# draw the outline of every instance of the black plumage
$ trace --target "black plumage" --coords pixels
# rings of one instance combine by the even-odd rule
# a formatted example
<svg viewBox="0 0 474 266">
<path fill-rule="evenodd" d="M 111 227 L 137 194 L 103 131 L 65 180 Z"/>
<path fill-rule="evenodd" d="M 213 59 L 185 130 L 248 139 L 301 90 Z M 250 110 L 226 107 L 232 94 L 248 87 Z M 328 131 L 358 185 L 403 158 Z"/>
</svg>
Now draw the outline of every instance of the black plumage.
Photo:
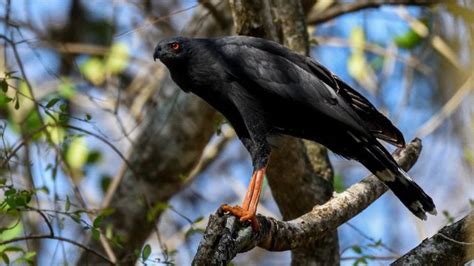
<svg viewBox="0 0 474 266">
<path fill-rule="evenodd" d="M 250 187 L 242 208 L 238 207 L 244 214 L 227 209 L 239 216 L 244 216 L 241 220 L 251 219 L 252 211 L 254 216 L 259 197 L 252 192 L 262 179 L 271 149 L 268 138 L 273 135 L 288 135 L 311 140 L 322 144 L 334 152 L 347 158 L 359 161 L 388 186 L 409 210 L 421 219 L 426 219 L 425 212 L 436 213 L 433 201 L 397 164 L 392 157 L 377 139 L 381 139 L 402 148 L 405 144 L 402 133 L 364 97 L 315 60 L 296 53 L 274 42 L 258 38 L 241 36 L 219 38 L 197 39 L 181 37 L 175 37 L 159 42 L 155 50 L 154 59 L 160 59 L 168 68 L 174 81 L 186 92 L 193 92 L 222 113 L 234 128 L 238 136 L 251 155 L 255 170 Z M 258 178 L 260 169 L 264 169 L 260 179 L 254 183 L 254 178 Z"/>
</svg>

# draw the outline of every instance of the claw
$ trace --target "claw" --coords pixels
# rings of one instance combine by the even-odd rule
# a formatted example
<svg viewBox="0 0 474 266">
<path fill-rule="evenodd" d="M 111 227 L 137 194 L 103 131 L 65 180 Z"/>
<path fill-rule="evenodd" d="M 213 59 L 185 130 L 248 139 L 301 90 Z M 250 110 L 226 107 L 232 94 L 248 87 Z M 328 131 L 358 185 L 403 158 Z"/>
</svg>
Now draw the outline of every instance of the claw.
<svg viewBox="0 0 474 266">
<path fill-rule="evenodd" d="M 250 211 L 246 210 L 239 206 L 230 206 L 226 204 L 225 204 L 221 206 L 221 208 L 224 212 L 228 212 L 232 215 L 238 218 L 239 218 L 240 222 L 250 221 L 252 228 L 255 232 L 259 232 L 259 225 L 255 213 L 251 213 Z"/>
</svg>

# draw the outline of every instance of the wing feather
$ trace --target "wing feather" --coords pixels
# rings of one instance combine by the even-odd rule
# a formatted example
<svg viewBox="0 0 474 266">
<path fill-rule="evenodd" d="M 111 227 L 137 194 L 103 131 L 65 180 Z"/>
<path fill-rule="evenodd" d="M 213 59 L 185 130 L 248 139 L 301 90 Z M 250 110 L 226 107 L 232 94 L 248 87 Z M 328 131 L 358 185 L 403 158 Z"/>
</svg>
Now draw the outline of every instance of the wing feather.
<svg viewBox="0 0 474 266">
<path fill-rule="evenodd" d="M 314 106 L 317 110 L 326 114 L 360 132 L 366 132 L 366 128 L 375 137 L 386 141 L 401 148 L 406 144 L 401 132 L 363 96 L 352 88 L 329 70 L 312 58 L 300 55 L 276 43 L 255 38 L 227 37 L 223 43 L 223 48 L 228 56 L 225 61 L 235 65 L 230 69 L 239 69 L 246 76 L 252 77 L 263 89 L 270 89 L 284 97 L 288 97 Z"/>
</svg>

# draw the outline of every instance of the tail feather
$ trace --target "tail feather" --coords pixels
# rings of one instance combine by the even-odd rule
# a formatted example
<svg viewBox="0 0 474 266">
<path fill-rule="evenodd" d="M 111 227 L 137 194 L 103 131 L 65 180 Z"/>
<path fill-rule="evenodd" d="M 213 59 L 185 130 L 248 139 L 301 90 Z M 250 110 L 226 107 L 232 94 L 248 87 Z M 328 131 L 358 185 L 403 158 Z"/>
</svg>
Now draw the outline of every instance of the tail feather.
<svg viewBox="0 0 474 266">
<path fill-rule="evenodd" d="M 390 189 L 411 212 L 418 217 L 423 220 L 427 220 L 426 212 L 436 216 L 437 212 L 433 200 L 423 191 L 421 187 L 414 182 L 402 169 L 396 169 L 399 170 L 395 173 L 387 169 L 387 170 L 376 172 L 377 177 L 379 177 Z"/>
<path fill-rule="evenodd" d="M 368 153 L 361 162 L 385 184 L 414 215 L 423 220 L 427 220 L 426 212 L 436 216 L 437 212 L 433 200 L 424 192 L 422 188 L 413 181 L 403 169 L 401 169 L 388 152 L 383 147 L 379 142 L 374 145 L 366 146 L 366 150 Z"/>
</svg>

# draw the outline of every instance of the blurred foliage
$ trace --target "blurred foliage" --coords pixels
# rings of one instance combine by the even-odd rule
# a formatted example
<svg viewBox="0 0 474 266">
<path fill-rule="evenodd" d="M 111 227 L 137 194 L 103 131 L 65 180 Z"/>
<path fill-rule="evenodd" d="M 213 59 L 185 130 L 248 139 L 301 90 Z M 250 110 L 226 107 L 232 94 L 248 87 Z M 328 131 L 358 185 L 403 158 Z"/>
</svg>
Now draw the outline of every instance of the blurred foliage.
<svg viewBox="0 0 474 266">
<path fill-rule="evenodd" d="M 353 78 L 361 85 L 370 92 L 374 93 L 376 89 L 375 79 L 373 70 L 367 60 L 365 52 L 366 43 L 365 34 L 363 28 L 359 27 L 354 27 L 351 32 L 349 40 L 351 47 L 351 54 L 347 61 L 347 66 L 348 72 L 352 78 Z"/>
<path fill-rule="evenodd" d="M 403 34 L 394 37 L 394 41 L 397 46 L 401 48 L 408 49 L 412 49 L 416 47 L 422 42 L 423 38 L 422 36 L 421 36 L 415 31 L 411 28 L 408 31 Z"/>
<path fill-rule="evenodd" d="M 125 69 L 128 64 L 129 58 L 129 53 L 128 48 L 125 44 L 121 43 L 114 43 L 105 59 L 101 59 L 98 57 L 92 57 L 86 60 L 80 67 L 82 74 L 93 84 L 97 86 L 102 85 L 108 75 L 113 75 L 120 74 Z"/>
</svg>

